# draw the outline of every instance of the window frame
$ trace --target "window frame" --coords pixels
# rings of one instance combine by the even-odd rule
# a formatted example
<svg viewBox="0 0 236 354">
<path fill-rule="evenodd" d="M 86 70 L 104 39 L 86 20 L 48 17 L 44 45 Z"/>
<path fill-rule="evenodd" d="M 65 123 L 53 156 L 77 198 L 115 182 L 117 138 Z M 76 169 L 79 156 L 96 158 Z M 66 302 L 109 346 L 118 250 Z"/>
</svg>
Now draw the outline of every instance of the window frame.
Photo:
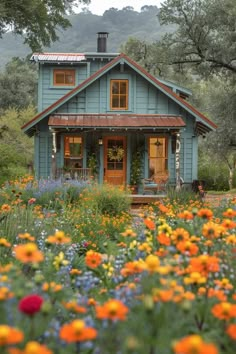
<svg viewBox="0 0 236 354">
<path fill-rule="evenodd" d="M 127 79 L 111 79 L 110 82 L 110 110 L 112 111 L 117 110 L 121 111 L 124 110 L 128 110 L 129 106 L 129 80 Z M 121 82 L 125 82 L 126 84 L 126 94 L 121 94 L 120 91 L 120 84 Z M 112 91 L 114 81 L 119 83 L 119 92 L 115 94 Z M 118 96 L 119 100 L 119 106 L 115 107 L 113 107 L 113 99 L 114 95 Z M 120 107 L 120 100 L 121 96 L 125 96 L 125 107 Z"/>
<path fill-rule="evenodd" d="M 63 69 L 59 68 L 61 69 L 53 69 L 53 86 L 56 87 L 71 87 L 75 86 L 76 77 L 75 72 L 76 72 L 75 69 Z M 56 81 L 56 77 L 57 73 L 64 74 L 64 82 L 62 83 L 57 83 Z M 72 82 L 70 83 L 65 83 L 66 73 L 72 73 Z"/>
</svg>

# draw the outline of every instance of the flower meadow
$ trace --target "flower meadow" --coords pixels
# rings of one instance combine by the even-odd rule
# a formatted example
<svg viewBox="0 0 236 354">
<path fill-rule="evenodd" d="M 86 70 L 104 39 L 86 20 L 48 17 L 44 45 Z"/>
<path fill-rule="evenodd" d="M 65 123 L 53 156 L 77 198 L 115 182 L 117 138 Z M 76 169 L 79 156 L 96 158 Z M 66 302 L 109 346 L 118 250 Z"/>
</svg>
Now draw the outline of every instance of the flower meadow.
<svg viewBox="0 0 236 354">
<path fill-rule="evenodd" d="M 194 198 L 187 201 L 166 198 L 142 208 L 136 213 L 131 213 L 128 192 L 105 186 L 78 184 L 62 184 L 51 181 L 36 182 L 30 176 L 20 181 L 9 182 L 0 189 L 0 353 L 21 354 L 81 353 L 108 354 L 236 354 L 236 199 L 229 199 L 221 202 L 220 206 L 213 207 L 201 199 Z"/>
</svg>

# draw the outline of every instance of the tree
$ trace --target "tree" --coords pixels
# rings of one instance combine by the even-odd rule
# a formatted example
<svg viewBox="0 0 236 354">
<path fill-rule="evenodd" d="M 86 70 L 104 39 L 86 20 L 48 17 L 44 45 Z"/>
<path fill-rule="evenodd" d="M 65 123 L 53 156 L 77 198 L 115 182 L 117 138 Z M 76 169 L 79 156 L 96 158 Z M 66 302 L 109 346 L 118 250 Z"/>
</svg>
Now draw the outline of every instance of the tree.
<svg viewBox="0 0 236 354">
<path fill-rule="evenodd" d="M 170 24 L 178 26 L 174 33 L 165 35 L 162 42 L 168 50 L 169 56 L 169 63 L 176 65 L 190 65 L 196 69 L 202 74 L 208 74 L 223 72 L 226 74 L 236 73 L 236 62 L 235 58 L 236 46 L 235 36 L 236 36 L 235 18 L 236 14 L 236 4 L 235 0 L 166 0 L 162 5 L 159 15 L 160 23 L 164 25 Z"/>
<path fill-rule="evenodd" d="M 233 187 L 233 177 L 236 170 L 236 139 L 235 135 L 236 127 L 236 90 L 234 84 L 234 87 L 228 84 L 228 82 L 223 80 L 223 77 L 214 77 L 213 79 L 206 81 L 201 84 L 199 92 L 200 98 L 199 102 L 209 116 L 214 118 L 215 121 L 218 126 L 217 130 L 208 134 L 207 139 L 203 140 L 202 145 L 205 155 L 209 157 L 208 165 L 212 165 L 213 158 L 219 162 L 219 166 L 226 165 L 228 172 L 228 185 L 231 190 Z"/>
<path fill-rule="evenodd" d="M 23 109 L 30 105 L 36 105 L 37 74 L 37 67 L 27 59 L 13 58 L 6 66 L 4 71 L 0 73 L 0 112 L 9 108 Z"/>
<path fill-rule="evenodd" d="M 26 42 L 33 51 L 36 50 L 40 50 L 42 46 L 49 46 L 50 44 L 58 39 L 57 30 L 60 28 L 65 29 L 70 26 L 70 22 L 66 17 L 67 13 L 71 12 L 73 7 L 80 3 L 89 4 L 91 0 L 16 0 L 18 1 L 10 0 L 1 0 L 0 7 L 0 39 L 4 33 L 9 30 L 24 37 Z"/>
<path fill-rule="evenodd" d="M 32 165 L 33 153 L 33 140 L 28 137 L 24 134 L 23 135 L 20 127 L 36 114 L 34 107 L 30 106 L 26 109 L 22 110 L 10 109 L 5 111 L 0 117 L 0 184 L 5 180 L 27 173 L 27 166 Z"/>
</svg>

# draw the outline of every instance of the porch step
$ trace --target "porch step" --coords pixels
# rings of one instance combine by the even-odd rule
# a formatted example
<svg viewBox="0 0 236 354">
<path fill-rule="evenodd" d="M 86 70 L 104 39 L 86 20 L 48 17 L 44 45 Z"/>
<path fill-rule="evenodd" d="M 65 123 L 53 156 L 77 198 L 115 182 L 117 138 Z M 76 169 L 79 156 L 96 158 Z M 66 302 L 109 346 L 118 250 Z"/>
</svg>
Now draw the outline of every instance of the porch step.
<svg viewBox="0 0 236 354">
<path fill-rule="evenodd" d="M 161 200 L 166 197 L 166 194 L 148 195 L 136 194 L 132 194 L 131 196 L 130 194 L 132 208 L 136 206 L 145 205 L 151 203 L 153 203 L 157 201 Z"/>
</svg>

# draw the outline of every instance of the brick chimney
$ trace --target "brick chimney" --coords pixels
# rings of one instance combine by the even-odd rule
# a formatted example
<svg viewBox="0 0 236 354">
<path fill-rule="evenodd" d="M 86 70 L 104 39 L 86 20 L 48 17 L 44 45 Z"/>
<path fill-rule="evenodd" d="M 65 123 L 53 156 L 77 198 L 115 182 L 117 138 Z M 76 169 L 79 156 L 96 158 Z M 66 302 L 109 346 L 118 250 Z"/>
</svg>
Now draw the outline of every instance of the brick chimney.
<svg viewBox="0 0 236 354">
<path fill-rule="evenodd" d="M 107 50 L 107 40 L 109 33 L 107 32 L 97 32 L 97 52 L 102 53 L 102 52 L 106 52 Z"/>
</svg>

